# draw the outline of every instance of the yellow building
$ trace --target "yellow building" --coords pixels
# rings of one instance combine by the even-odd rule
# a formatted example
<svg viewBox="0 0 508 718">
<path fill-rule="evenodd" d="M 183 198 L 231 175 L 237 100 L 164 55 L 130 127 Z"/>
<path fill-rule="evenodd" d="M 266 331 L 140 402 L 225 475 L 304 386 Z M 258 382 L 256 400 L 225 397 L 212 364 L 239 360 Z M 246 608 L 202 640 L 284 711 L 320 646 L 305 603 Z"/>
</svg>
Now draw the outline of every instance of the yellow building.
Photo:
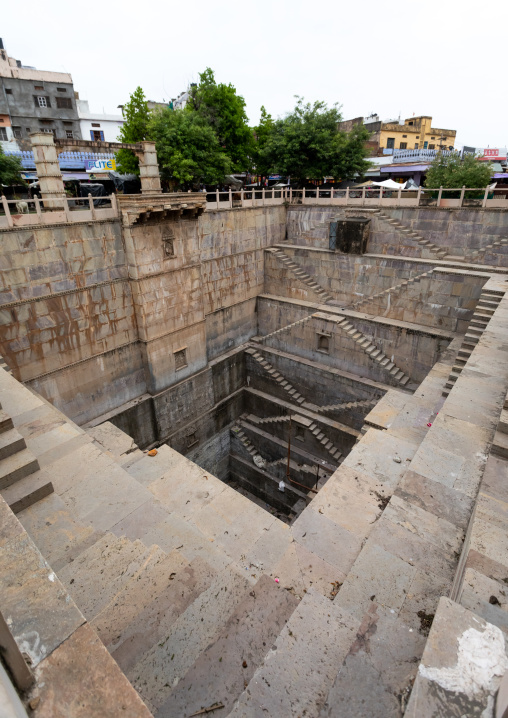
<svg viewBox="0 0 508 718">
<path fill-rule="evenodd" d="M 411 117 L 405 120 L 403 124 L 396 122 L 381 122 L 378 117 L 374 115 L 366 118 L 358 118 L 340 123 L 338 128 L 349 132 L 355 124 L 364 124 L 371 134 L 368 144 L 374 154 L 381 153 L 386 149 L 453 149 L 456 135 L 456 130 L 437 128 L 432 127 L 432 117 L 428 116 Z"/>
</svg>

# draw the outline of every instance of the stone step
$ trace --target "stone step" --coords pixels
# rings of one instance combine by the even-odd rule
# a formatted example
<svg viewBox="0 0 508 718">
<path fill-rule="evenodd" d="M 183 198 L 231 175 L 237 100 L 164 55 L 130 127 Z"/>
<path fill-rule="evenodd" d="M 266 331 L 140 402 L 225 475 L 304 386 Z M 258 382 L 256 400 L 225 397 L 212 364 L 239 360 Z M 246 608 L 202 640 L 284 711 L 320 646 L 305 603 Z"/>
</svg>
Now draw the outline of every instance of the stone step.
<svg viewBox="0 0 508 718">
<path fill-rule="evenodd" d="M 14 427 L 11 417 L 4 411 L 0 409 L 0 434 L 7 431 L 12 430 Z"/>
<path fill-rule="evenodd" d="M 505 458 L 508 458 L 508 434 L 502 431 L 498 430 L 495 434 L 491 449 L 491 454 Z"/>
<path fill-rule="evenodd" d="M 179 572 L 188 566 L 189 562 L 180 552 L 175 550 L 167 554 L 155 545 L 145 559 L 139 570 L 121 589 L 91 622 L 105 646 L 109 646 L 117 641 L 123 633 L 151 603 L 153 607 L 159 596 L 169 589 Z"/>
<path fill-rule="evenodd" d="M 119 538 L 108 532 L 104 537 L 80 555 L 77 559 L 60 570 L 59 577 L 62 582 L 84 615 L 89 621 L 93 619 L 139 568 L 150 550 L 139 540 L 133 542 L 125 538 Z"/>
<path fill-rule="evenodd" d="M 138 634 L 128 646 L 123 645 L 112 654 L 142 697 L 152 709 L 154 715 L 163 716 L 167 701 L 174 690 L 205 649 L 217 640 L 225 623 L 252 589 L 248 579 L 238 571 L 227 569 L 213 576 L 207 568 L 205 562 L 194 559 L 182 573 L 187 573 L 186 583 L 181 582 L 177 590 L 170 588 L 171 596 L 161 595 L 152 608 L 152 613 L 143 612 L 137 625 Z M 140 657 L 130 668 L 125 669 L 125 653 L 119 655 L 122 648 L 133 653 L 130 658 Z M 150 648 L 143 649 L 150 639 L 152 643 Z M 179 578 L 179 573 L 173 583 Z"/>
<path fill-rule="evenodd" d="M 2 490 L 2 496 L 13 512 L 17 514 L 26 509 L 55 491 L 52 484 L 46 477 L 39 475 L 35 476 L 29 475 Z"/>
<path fill-rule="evenodd" d="M 270 716 L 281 718 L 302 716 L 317 717 L 335 677 L 356 639 L 360 621 L 314 590 L 310 588 L 279 635 L 273 646 L 269 647 L 267 654 L 230 713 L 231 718 L 241 718 L 259 716 Z M 339 711 L 327 715 L 340 715 Z"/>
<path fill-rule="evenodd" d="M 0 490 L 4 489 L 18 481 L 39 470 L 39 465 L 37 460 L 29 449 L 24 448 L 20 451 L 5 458 L 0 461 Z"/>
<path fill-rule="evenodd" d="M 295 596 L 284 590 L 271 578 L 264 575 L 255 585 L 225 624 L 218 639 L 203 652 L 156 714 L 168 718 L 180 718 L 198 713 L 203 707 L 221 703 L 224 707 L 219 711 L 224 717 L 228 714 L 259 666 L 300 601 Z"/>
<path fill-rule="evenodd" d="M 501 412 L 501 414 L 498 426 L 498 431 L 499 431 L 503 433 L 508 434 L 508 410 L 504 408 L 503 408 Z"/>
<path fill-rule="evenodd" d="M 23 436 L 14 428 L 1 433 L 0 434 L 0 460 L 12 455 L 26 448 L 26 443 Z"/>
</svg>

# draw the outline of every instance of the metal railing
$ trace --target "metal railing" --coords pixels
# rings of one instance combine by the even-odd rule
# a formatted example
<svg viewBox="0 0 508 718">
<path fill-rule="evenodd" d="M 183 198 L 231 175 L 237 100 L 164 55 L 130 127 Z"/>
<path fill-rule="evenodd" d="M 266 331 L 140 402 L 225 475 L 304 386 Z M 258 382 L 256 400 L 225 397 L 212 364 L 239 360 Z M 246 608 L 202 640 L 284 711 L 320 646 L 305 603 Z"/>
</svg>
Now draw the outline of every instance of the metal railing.
<svg viewBox="0 0 508 718">
<path fill-rule="evenodd" d="M 116 218 L 118 214 L 116 195 L 100 197 L 92 197 L 89 193 L 88 197 L 74 198 L 64 197 L 60 198 L 42 199 L 37 196 L 31 199 L 13 199 L 9 200 L 2 196 L 0 206 L 0 229 L 45 224 L 73 223 L 86 221 Z"/>
</svg>

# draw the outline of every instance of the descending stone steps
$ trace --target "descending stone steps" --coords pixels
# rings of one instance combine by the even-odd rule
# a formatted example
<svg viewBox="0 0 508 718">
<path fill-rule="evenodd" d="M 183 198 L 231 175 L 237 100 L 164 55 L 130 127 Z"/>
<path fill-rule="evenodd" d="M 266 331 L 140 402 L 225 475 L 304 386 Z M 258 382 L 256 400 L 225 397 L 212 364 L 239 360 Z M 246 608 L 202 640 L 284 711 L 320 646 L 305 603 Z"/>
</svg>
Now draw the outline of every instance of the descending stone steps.
<svg viewBox="0 0 508 718">
<path fill-rule="evenodd" d="M 278 248 L 270 248 L 265 251 L 270 252 L 280 260 L 300 281 L 311 289 L 319 298 L 324 303 L 331 301 L 334 298 L 320 286 L 309 274 L 304 271 L 298 263 L 294 261 L 282 250 Z"/>
<path fill-rule="evenodd" d="M 381 210 L 374 210 L 373 214 L 383 221 L 388 223 L 402 233 L 407 236 L 418 244 L 423 248 L 436 255 L 437 259 L 443 259 L 448 255 L 447 251 L 439 247 L 423 237 L 417 232 L 413 230 L 406 225 L 388 215 Z"/>
<path fill-rule="evenodd" d="M 279 385 L 291 398 L 293 402 L 302 405 L 306 404 L 306 400 L 284 377 L 281 373 L 274 369 L 272 365 L 267 361 L 264 358 L 260 352 L 252 348 L 246 348 L 246 353 L 253 357 L 263 368 Z"/>
<path fill-rule="evenodd" d="M 443 397 L 447 397 L 461 373 L 476 345 L 480 339 L 491 318 L 504 295 L 502 291 L 484 289 L 481 294 L 459 351 L 442 393 Z"/>
<path fill-rule="evenodd" d="M 433 269 L 405 280 L 399 284 L 389 288 L 370 296 L 365 296 L 351 305 L 347 308 L 356 310 L 361 306 L 375 300 L 387 297 L 388 295 L 397 294 L 418 282 L 422 279 L 428 277 L 433 273 Z"/>
<path fill-rule="evenodd" d="M 473 261 L 484 255 L 489 251 L 497 247 L 506 246 L 508 245 L 508 237 L 502 237 L 496 240 L 477 250 L 472 251 L 468 252 L 464 255 L 464 261 Z"/>
<path fill-rule="evenodd" d="M 398 367 L 369 339 L 361 332 L 354 327 L 354 325 L 345 318 L 339 318 L 335 323 L 354 340 L 370 358 L 393 377 L 399 385 L 404 386 L 410 381 L 410 377 L 408 376 Z"/>
<path fill-rule="evenodd" d="M 218 639 L 205 649 L 156 714 L 156 718 L 180 718 L 198 713 L 204 707 L 222 703 L 220 715 L 227 716 L 276 639 L 300 601 L 289 592 L 283 590 L 269 576 L 262 576 L 245 597 L 224 625 Z"/>
<path fill-rule="evenodd" d="M 303 318 L 292 323 L 282 327 L 264 336 L 258 337 L 258 342 L 265 342 L 269 339 L 277 336 L 284 332 L 291 330 L 292 328 L 305 323 L 313 317 L 313 313 Z"/>
<path fill-rule="evenodd" d="M 359 408 L 365 408 L 370 409 L 374 407 L 379 401 L 379 397 L 374 399 L 354 401 L 323 406 L 319 407 L 320 411 L 334 411 L 349 410 Z"/>
</svg>

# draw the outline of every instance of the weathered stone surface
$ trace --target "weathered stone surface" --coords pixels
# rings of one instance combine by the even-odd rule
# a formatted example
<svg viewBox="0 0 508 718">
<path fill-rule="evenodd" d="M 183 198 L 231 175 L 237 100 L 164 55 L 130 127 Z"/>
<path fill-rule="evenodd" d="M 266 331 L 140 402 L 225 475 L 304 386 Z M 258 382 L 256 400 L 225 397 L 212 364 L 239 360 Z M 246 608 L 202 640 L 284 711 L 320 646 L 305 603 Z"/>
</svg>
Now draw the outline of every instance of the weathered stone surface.
<svg viewBox="0 0 508 718">
<path fill-rule="evenodd" d="M 243 691 L 248 682 L 298 604 L 298 599 L 282 589 L 269 577 L 263 575 L 225 624 L 218 640 L 204 651 L 167 700 L 157 711 L 157 717 L 177 718 L 200 710 L 216 703 L 222 703 L 226 714 Z"/>
<path fill-rule="evenodd" d="M 126 718 L 150 718 L 151 714 L 102 644 L 94 631 L 88 625 L 84 625 L 75 632 L 47 658 L 40 663 L 36 670 L 37 682 L 37 696 L 41 699 L 32 714 L 38 718 L 88 718 L 93 715 L 100 715 L 106 718 L 117 718 L 119 712 Z"/>
<path fill-rule="evenodd" d="M 297 608 L 251 680 L 230 714 L 234 718 L 249 718 L 261 715 L 317 715 L 323 704 L 338 667 L 343 661 L 355 640 L 360 622 L 311 589 Z"/>
</svg>

